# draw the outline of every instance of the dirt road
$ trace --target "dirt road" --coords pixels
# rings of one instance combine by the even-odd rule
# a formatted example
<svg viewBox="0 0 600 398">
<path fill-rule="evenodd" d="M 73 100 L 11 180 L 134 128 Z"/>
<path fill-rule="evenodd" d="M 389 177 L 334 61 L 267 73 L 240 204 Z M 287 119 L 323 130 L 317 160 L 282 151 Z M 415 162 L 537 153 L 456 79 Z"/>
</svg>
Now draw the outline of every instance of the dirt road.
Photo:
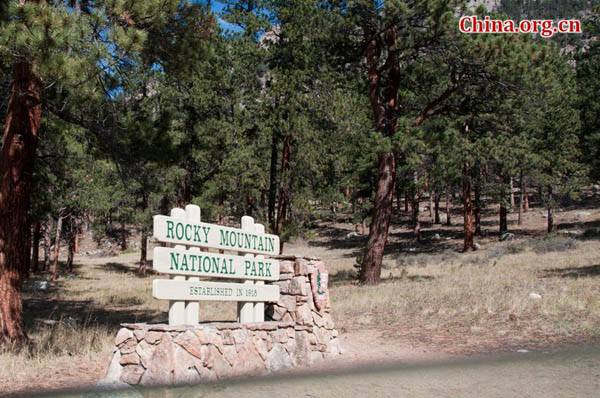
<svg viewBox="0 0 600 398">
<path fill-rule="evenodd" d="M 509 356 L 464 360 L 437 361 L 433 363 L 416 365 L 400 364 L 373 367 L 339 372 L 258 378 L 247 380 L 226 381 L 214 384 L 159 389 L 112 391 L 100 391 L 50 395 L 59 398 L 102 398 L 106 397 L 151 398 L 198 398 L 203 397 L 218 398 L 243 396 L 244 398 L 273 397 L 474 397 L 598 397 L 600 389 L 600 345 L 556 352 L 516 353 Z"/>
</svg>

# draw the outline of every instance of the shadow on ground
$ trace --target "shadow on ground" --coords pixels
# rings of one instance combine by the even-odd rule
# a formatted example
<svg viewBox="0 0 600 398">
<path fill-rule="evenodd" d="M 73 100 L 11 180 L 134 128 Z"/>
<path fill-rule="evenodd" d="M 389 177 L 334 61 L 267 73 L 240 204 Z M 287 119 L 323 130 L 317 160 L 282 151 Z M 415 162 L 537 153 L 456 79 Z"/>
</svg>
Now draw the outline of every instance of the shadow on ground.
<svg viewBox="0 0 600 398">
<path fill-rule="evenodd" d="M 585 277 L 600 276 L 600 265 L 591 265 L 593 266 L 560 268 L 548 269 L 542 271 L 544 277 L 556 277 L 571 278 L 576 279 L 581 277 Z"/>
<path fill-rule="evenodd" d="M 94 268 L 99 269 L 106 270 L 133 275 L 140 277 L 137 267 L 132 267 L 122 263 L 110 262 L 103 264 L 95 265 Z M 148 259 L 147 263 L 147 267 L 146 274 L 149 275 L 156 275 L 156 273 L 153 269 L 153 261 Z"/>
</svg>

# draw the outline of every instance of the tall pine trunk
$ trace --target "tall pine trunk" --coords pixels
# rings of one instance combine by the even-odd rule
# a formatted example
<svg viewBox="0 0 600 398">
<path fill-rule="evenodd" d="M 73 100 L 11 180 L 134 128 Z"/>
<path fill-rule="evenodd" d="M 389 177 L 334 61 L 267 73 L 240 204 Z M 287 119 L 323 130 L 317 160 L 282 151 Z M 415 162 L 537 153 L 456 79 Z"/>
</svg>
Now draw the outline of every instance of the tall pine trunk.
<svg viewBox="0 0 600 398">
<path fill-rule="evenodd" d="M 522 182 L 524 201 L 524 207 L 523 211 L 528 213 L 530 205 L 529 202 L 529 197 L 527 189 L 527 184 L 526 177 L 523 177 L 523 184 Z"/>
<path fill-rule="evenodd" d="M 276 129 L 273 132 L 271 143 L 270 175 L 269 185 L 268 208 L 268 222 L 274 232 L 275 228 L 275 210 L 277 190 L 277 172 L 278 150 L 279 135 Z"/>
<path fill-rule="evenodd" d="M 51 251 L 51 221 L 47 221 L 45 224 L 43 238 L 44 236 L 44 264 L 43 271 L 47 271 L 50 269 L 51 257 L 50 253 Z"/>
<path fill-rule="evenodd" d="M 282 156 L 281 163 L 281 177 L 279 183 L 279 194 L 277 210 L 277 215 L 274 234 L 280 234 L 284 227 L 286 221 L 289 205 L 289 189 L 288 182 L 291 165 L 291 157 L 293 141 L 293 137 L 290 135 L 286 135 L 283 140 Z M 283 239 L 280 239 L 280 252 L 282 252 L 284 243 Z"/>
<path fill-rule="evenodd" d="M 420 226 L 419 212 L 420 208 L 419 207 L 420 198 L 418 186 L 418 180 L 419 176 L 417 171 L 415 171 L 413 177 L 415 186 L 412 197 L 411 206 L 412 212 L 411 223 L 413 231 L 413 240 L 416 242 L 420 242 L 421 239 L 420 234 L 421 224 Z"/>
<path fill-rule="evenodd" d="M 440 220 L 440 196 L 439 192 L 436 192 L 434 199 L 434 222 L 435 224 L 439 224 L 441 223 Z"/>
<path fill-rule="evenodd" d="M 380 68 L 382 51 L 382 39 L 384 39 L 388 48 L 396 47 L 398 31 L 397 27 L 391 27 L 382 38 L 372 25 L 366 24 L 363 28 L 366 47 L 366 60 L 368 65 L 369 97 L 373 112 L 375 129 L 385 137 L 393 137 L 397 129 L 398 92 L 401 76 L 397 52 L 388 52 L 385 72 Z M 396 180 L 396 154 L 392 152 L 380 152 L 378 156 L 378 170 L 376 178 L 376 191 L 371 223 L 359 278 L 362 285 L 379 284 L 381 275 L 381 265 L 386 244 L 392 209 Z"/>
<path fill-rule="evenodd" d="M 551 234 L 552 233 L 553 233 L 554 226 L 553 211 L 553 192 L 552 187 L 548 187 L 548 197 L 547 218 L 547 233 Z"/>
<path fill-rule="evenodd" d="M 79 246 L 80 240 L 80 231 L 81 225 L 78 223 L 75 224 L 74 239 L 74 253 L 78 253 L 79 252 L 80 244 Z"/>
<path fill-rule="evenodd" d="M 147 266 L 147 252 L 148 230 L 148 226 L 146 220 L 142 220 L 141 225 L 140 250 L 141 249 L 139 266 L 138 271 L 138 275 L 144 277 L 146 276 Z M 140 205 L 140 209 L 142 212 L 146 212 L 148 207 L 148 198 L 144 193 L 142 196 L 142 201 Z"/>
<path fill-rule="evenodd" d="M 514 186 L 514 181 L 513 177 L 510 177 L 510 202 L 511 212 L 513 208 L 514 210 L 515 205 Z"/>
<path fill-rule="evenodd" d="M 518 221 L 518 225 L 521 226 L 523 222 L 523 218 L 524 202 L 523 204 L 524 198 L 524 189 L 523 178 L 523 174 L 522 172 L 520 173 L 519 182 L 520 187 L 519 192 L 519 204 Z"/>
<path fill-rule="evenodd" d="M 474 234 L 477 236 L 481 236 L 481 204 L 480 191 L 479 184 L 476 184 L 474 188 Z"/>
<path fill-rule="evenodd" d="M 433 197 L 434 193 L 431 189 L 429 192 L 429 216 L 433 223 L 434 221 L 434 211 L 433 207 L 434 207 L 433 201 Z"/>
<path fill-rule="evenodd" d="M 148 227 L 143 223 L 141 234 L 141 250 L 140 261 L 138 271 L 139 276 L 146 276 L 147 268 L 147 251 L 148 231 Z"/>
<path fill-rule="evenodd" d="M 408 213 L 409 209 L 409 203 L 410 201 L 408 192 L 406 192 L 404 196 L 404 212 L 407 213 Z"/>
<path fill-rule="evenodd" d="M 51 280 L 54 281 L 57 279 L 58 265 L 60 249 L 60 237 L 62 228 L 63 218 L 62 214 L 59 214 L 56 227 L 55 241 L 54 252 L 54 256 L 52 270 L 52 275 Z"/>
<path fill-rule="evenodd" d="M 499 234 L 500 236 L 504 233 L 508 231 L 507 222 L 507 208 L 503 200 L 500 204 L 499 219 Z"/>
<path fill-rule="evenodd" d="M 186 205 L 191 203 L 192 197 L 192 189 L 193 169 L 193 165 L 192 154 L 190 153 L 187 157 L 185 161 L 185 174 L 183 179 L 183 183 L 181 189 L 181 197 L 179 207 L 184 208 Z M 193 143 L 191 143 L 191 148 L 193 151 Z M 127 250 L 126 249 L 121 250 Z"/>
<path fill-rule="evenodd" d="M 76 222 L 74 217 L 71 217 L 70 224 L 71 224 L 68 245 L 68 249 L 67 268 L 69 273 L 73 273 L 73 265 L 75 249 L 75 245 L 76 233 L 75 235 Z"/>
<path fill-rule="evenodd" d="M 32 272 L 36 275 L 39 271 L 39 248 L 41 237 L 41 225 L 40 221 L 36 221 L 34 229 L 33 238 L 32 249 L 31 264 Z"/>
<path fill-rule="evenodd" d="M 463 251 L 469 251 L 473 249 L 474 238 L 473 221 L 473 210 L 471 194 L 472 189 L 470 176 L 471 172 L 471 168 L 470 161 L 466 160 L 463 164 L 462 173 L 464 220 L 464 244 Z"/>
<path fill-rule="evenodd" d="M 501 186 L 501 196 L 500 200 L 499 219 L 499 236 L 508 231 L 507 222 L 507 215 L 508 211 L 506 205 L 506 201 L 507 197 L 506 192 L 506 178 L 502 175 L 500 176 Z M 509 185 L 512 186 L 512 184 Z"/>
<path fill-rule="evenodd" d="M 446 188 L 445 202 L 446 216 L 446 225 L 450 226 L 451 224 L 451 210 L 452 212 L 451 205 L 450 192 L 449 188 Z"/>
<path fill-rule="evenodd" d="M 128 249 L 127 240 L 127 231 L 125 223 L 121 223 L 121 251 L 127 250 Z"/>
<path fill-rule="evenodd" d="M 22 290 L 24 278 L 29 267 L 30 257 L 30 221 L 28 215 L 31 187 L 31 177 L 33 172 L 42 108 L 41 103 L 42 83 L 34 73 L 31 64 L 24 62 L 18 62 L 14 66 L 7 109 L 7 113 L 0 157 L 0 345 L 18 345 L 28 340 L 23 321 Z"/>
<path fill-rule="evenodd" d="M 371 285 L 380 283 L 381 265 L 387 239 L 390 218 L 391 218 L 394 188 L 396 177 L 396 158 L 394 152 L 385 152 L 378 155 L 378 161 L 377 186 L 373 213 L 369 231 L 369 235 L 361 268 L 359 277 L 361 284 Z"/>
</svg>

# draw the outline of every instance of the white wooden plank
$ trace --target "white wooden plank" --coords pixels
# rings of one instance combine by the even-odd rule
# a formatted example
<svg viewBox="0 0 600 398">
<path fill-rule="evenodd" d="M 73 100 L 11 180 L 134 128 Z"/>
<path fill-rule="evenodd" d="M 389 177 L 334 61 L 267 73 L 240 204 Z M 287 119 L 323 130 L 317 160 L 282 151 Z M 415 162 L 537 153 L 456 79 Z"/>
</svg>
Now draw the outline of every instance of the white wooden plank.
<svg viewBox="0 0 600 398">
<path fill-rule="evenodd" d="M 180 325 L 185 324 L 185 301 L 169 301 L 169 325 Z M 173 208 L 171 211 L 171 217 L 174 219 L 179 219 L 183 221 L 186 219 L 186 210 L 179 208 Z M 173 276 L 172 278 L 175 280 L 185 280 L 185 276 Z M 184 250 L 185 246 L 177 245 L 179 246 L 175 246 L 176 249 Z"/>
<path fill-rule="evenodd" d="M 254 322 L 263 322 L 264 318 L 265 306 L 263 302 L 258 302 L 254 304 Z M 260 233 L 264 233 L 265 229 L 263 224 L 254 224 L 255 232 Z M 256 255 L 256 261 L 258 262 L 265 261 L 263 255 Z M 256 281 L 255 284 L 258 285 L 262 285 L 265 283 L 262 281 Z"/>
<path fill-rule="evenodd" d="M 254 322 L 254 304 L 251 302 L 238 302 L 238 322 L 245 323 Z M 247 233 L 252 233 L 256 232 L 254 226 L 254 219 L 249 216 L 243 216 L 241 219 L 241 230 Z M 250 262 L 254 260 L 254 255 L 249 253 L 244 255 L 246 261 Z M 246 285 L 254 285 L 253 281 L 249 280 L 245 280 L 243 283 Z"/>
<path fill-rule="evenodd" d="M 199 301 L 187 301 L 185 304 L 185 319 L 187 325 L 197 325 L 199 322 Z M 191 222 L 201 222 L 201 210 L 199 206 L 190 204 L 186 206 L 186 219 Z M 200 280 L 199 277 L 193 276 L 189 276 L 186 280 L 197 282 Z M 200 249 L 196 247 L 190 248 L 191 254 L 200 253 Z"/>
<path fill-rule="evenodd" d="M 197 223 L 162 215 L 157 215 L 153 217 L 153 235 L 158 241 L 187 245 L 245 252 L 269 255 L 275 255 L 279 254 L 279 237 L 271 234 L 262 234 L 254 232 L 246 232 L 236 228 L 225 227 L 220 225 L 199 222 Z"/>
<path fill-rule="evenodd" d="M 168 280 L 157 279 L 153 281 L 153 297 L 157 299 L 180 300 L 204 300 L 219 301 L 276 302 L 279 298 L 279 286 L 275 285 L 249 285 L 233 283 L 227 283 L 200 281 L 201 282 L 190 281 Z"/>
<path fill-rule="evenodd" d="M 269 259 L 259 259 L 194 250 L 185 250 L 161 247 L 155 247 L 153 255 L 153 269 L 157 272 L 167 274 L 175 274 L 199 277 L 198 276 L 240 279 L 263 280 L 279 280 L 279 260 Z"/>
</svg>

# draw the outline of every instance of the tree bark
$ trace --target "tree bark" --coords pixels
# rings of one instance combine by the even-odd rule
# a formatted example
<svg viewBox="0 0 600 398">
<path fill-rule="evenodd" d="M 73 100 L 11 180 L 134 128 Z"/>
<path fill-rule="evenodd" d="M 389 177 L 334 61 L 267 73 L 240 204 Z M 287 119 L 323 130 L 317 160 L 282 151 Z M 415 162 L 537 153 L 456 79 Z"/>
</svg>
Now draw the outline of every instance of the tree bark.
<svg viewBox="0 0 600 398">
<path fill-rule="evenodd" d="M 32 250 L 31 263 L 32 272 L 36 275 L 39 271 L 39 248 L 41 237 L 41 225 L 40 221 L 36 221 L 34 229 L 33 238 Z"/>
<path fill-rule="evenodd" d="M 282 156 L 281 163 L 281 177 L 279 183 L 279 196 L 278 201 L 275 234 L 279 234 L 283 230 L 288 211 L 289 203 L 289 193 L 288 180 L 291 163 L 292 142 L 293 138 L 291 135 L 286 135 L 283 140 Z M 283 239 L 280 239 L 281 252 L 283 248 Z"/>
<path fill-rule="evenodd" d="M 500 238 L 503 233 L 508 231 L 507 222 L 507 213 L 508 211 L 506 205 L 506 201 L 507 197 L 506 192 L 506 178 L 502 175 L 500 176 L 501 186 L 501 196 L 500 200 L 499 219 L 499 234 Z"/>
<path fill-rule="evenodd" d="M 186 205 L 191 203 L 192 197 L 192 187 L 193 169 L 193 165 L 192 154 L 190 153 L 187 157 L 185 161 L 185 174 L 183 180 L 183 185 L 181 191 L 181 198 L 179 201 L 179 207 L 184 208 Z M 191 150 L 193 147 L 193 143 L 191 143 Z"/>
<path fill-rule="evenodd" d="M 148 232 L 148 228 L 145 224 L 142 226 L 141 237 L 141 250 L 140 261 L 138 270 L 138 274 L 143 277 L 147 276 L 146 275 L 147 269 L 147 248 Z"/>
<path fill-rule="evenodd" d="M 368 23 L 363 26 L 366 49 L 366 59 L 368 68 L 369 92 L 369 98 L 373 112 L 375 130 L 379 132 L 385 137 L 393 137 L 397 129 L 398 92 L 401 78 L 401 72 L 398 60 L 398 52 L 388 52 L 384 71 L 380 68 L 381 64 L 382 46 L 384 39 L 388 48 L 394 48 L 397 43 L 398 27 L 393 25 L 385 33 L 385 37 L 381 37 L 372 24 Z M 378 172 L 376 178 L 377 185 L 370 229 L 362 265 L 359 277 L 361 284 L 367 285 L 379 284 L 381 274 L 381 264 L 386 244 L 392 209 L 396 180 L 396 155 L 392 152 L 380 152 L 378 156 Z"/>
<path fill-rule="evenodd" d="M 47 221 L 45 224 L 43 238 L 44 236 L 44 265 L 43 270 L 47 272 L 50 268 L 51 256 L 50 257 L 51 245 L 51 222 Z"/>
<path fill-rule="evenodd" d="M 29 267 L 30 257 L 30 223 L 28 212 L 30 203 L 31 181 L 34 165 L 42 108 L 41 104 L 42 84 L 29 63 L 19 62 L 14 65 L 0 158 L 0 345 L 18 345 L 28 340 L 23 321 L 22 296 L 22 289 L 24 278 Z"/>
<path fill-rule="evenodd" d="M 406 192 L 404 196 L 404 212 L 407 213 L 408 213 L 409 209 L 409 203 L 410 201 L 408 192 Z"/>
<path fill-rule="evenodd" d="M 471 186 L 471 168 L 470 161 L 466 160 L 463 164 L 462 174 L 463 196 L 464 218 L 464 244 L 463 251 L 467 252 L 473 249 L 474 238 L 473 223 L 473 210 L 471 194 L 472 187 Z"/>
<path fill-rule="evenodd" d="M 72 216 L 70 222 L 71 225 L 70 230 L 68 245 L 68 249 L 67 268 L 69 273 L 73 273 L 73 265 L 75 249 L 76 229 L 76 224 L 75 217 Z"/>
<path fill-rule="evenodd" d="M 413 175 L 415 187 L 413 193 L 411 203 L 412 214 L 411 217 L 411 223 L 413 231 L 413 239 L 416 243 L 421 241 L 420 230 L 421 228 L 419 216 L 419 206 L 420 198 L 418 186 L 418 180 L 419 176 L 416 170 Z"/>
<path fill-rule="evenodd" d="M 60 238 L 62 227 L 63 219 L 63 215 L 59 214 L 56 227 L 54 257 L 51 281 L 55 281 L 57 279 L 58 263 L 59 259 L 60 245 Z"/>
<path fill-rule="evenodd" d="M 481 236 L 481 202 L 479 184 L 475 184 L 474 191 L 474 234 L 477 236 Z"/>
<path fill-rule="evenodd" d="M 519 202 L 518 221 L 518 225 L 521 226 L 523 222 L 523 218 L 524 202 L 523 204 L 524 198 L 524 189 L 523 178 L 523 174 L 522 172 L 520 173 L 519 182 L 520 187 L 519 192 Z"/>
<path fill-rule="evenodd" d="M 514 210 L 515 205 L 514 186 L 514 182 L 513 177 L 510 177 L 510 200 L 511 212 L 513 208 Z"/>
<path fill-rule="evenodd" d="M 80 230 L 80 226 L 77 222 L 75 225 L 74 238 L 74 253 L 78 253 L 79 252 L 79 248 Z"/>
<path fill-rule="evenodd" d="M 524 212 L 528 212 L 529 210 L 529 197 L 527 189 L 527 182 L 525 177 L 523 177 L 523 184 L 522 182 L 524 201 Z"/>
<path fill-rule="evenodd" d="M 451 204 L 450 193 L 449 188 L 446 188 L 445 202 L 446 216 L 447 216 L 446 221 L 446 225 L 450 226 L 451 224 Z"/>
<path fill-rule="evenodd" d="M 121 251 L 123 251 L 128 249 L 127 240 L 127 232 L 126 225 L 123 223 L 121 223 Z"/>
<path fill-rule="evenodd" d="M 396 158 L 394 152 L 386 152 L 378 154 L 378 162 L 379 166 L 377 176 L 377 186 L 373 214 L 369 230 L 369 234 L 359 278 L 361 284 L 366 285 L 378 284 L 380 282 L 381 264 L 386 244 L 390 218 L 391 218 L 394 188 L 396 177 Z"/>
<path fill-rule="evenodd" d="M 277 189 L 277 172 L 278 150 L 279 135 L 276 128 L 273 132 L 271 143 L 270 175 L 269 185 L 268 208 L 268 222 L 274 232 L 275 229 L 275 209 Z"/>
<path fill-rule="evenodd" d="M 440 218 L 440 210 L 439 212 L 440 204 L 440 193 L 438 192 L 436 192 L 434 199 L 434 222 L 435 224 L 439 224 L 441 223 Z"/>
<path fill-rule="evenodd" d="M 430 190 L 429 193 L 429 216 L 431 219 L 433 223 L 434 221 L 433 196 L 434 194 L 432 190 Z"/>
<path fill-rule="evenodd" d="M 549 234 L 553 233 L 554 226 L 553 213 L 553 202 L 552 204 L 553 196 L 553 192 L 552 187 L 549 187 L 548 192 L 548 199 L 547 218 L 547 233 Z"/>
<path fill-rule="evenodd" d="M 503 200 L 500 204 L 499 219 L 499 234 L 500 236 L 504 233 L 508 231 L 507 222 L 507 208 L 504 203 Z"/>
</svg>

